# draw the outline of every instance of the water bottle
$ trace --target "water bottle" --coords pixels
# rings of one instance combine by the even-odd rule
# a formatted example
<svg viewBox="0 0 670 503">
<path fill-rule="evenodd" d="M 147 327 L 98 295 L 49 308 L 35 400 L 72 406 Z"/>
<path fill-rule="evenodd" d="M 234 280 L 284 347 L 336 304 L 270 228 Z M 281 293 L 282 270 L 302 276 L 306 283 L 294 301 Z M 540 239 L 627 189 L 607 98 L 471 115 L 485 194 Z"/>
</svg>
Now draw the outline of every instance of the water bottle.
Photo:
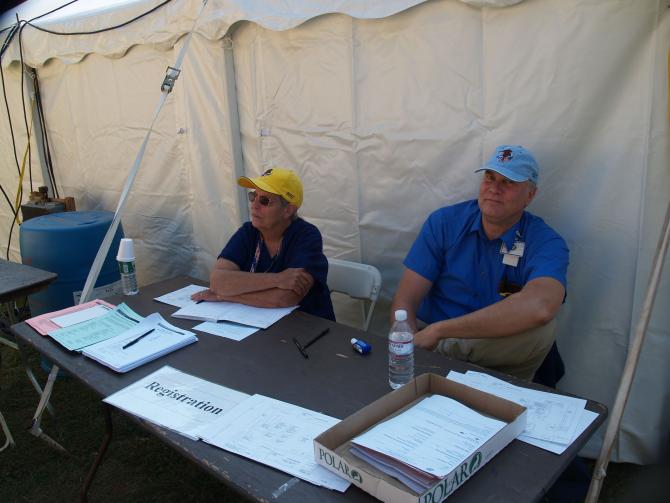
<svg viewBox="0 0 670 503">
<path fill-rule="evenodd" d="M 396 310 L 394 314 L 395 321 L 389 333 L 389 383 L 392 389 L 396 389 L 412 380 L 414 372 L 414 355 L 413 332 L 407 320 L 407 312 L 404 310 Z"/>
<path fill-rule="evenodd" d="M 124 295 L 136 295 L 139 291 L 137 283 L 135 268 L 135 259 L 132 239 L 128 238 L 123 238 L 120 243 L 117 257 L 123 292 Z"/>
</svg>

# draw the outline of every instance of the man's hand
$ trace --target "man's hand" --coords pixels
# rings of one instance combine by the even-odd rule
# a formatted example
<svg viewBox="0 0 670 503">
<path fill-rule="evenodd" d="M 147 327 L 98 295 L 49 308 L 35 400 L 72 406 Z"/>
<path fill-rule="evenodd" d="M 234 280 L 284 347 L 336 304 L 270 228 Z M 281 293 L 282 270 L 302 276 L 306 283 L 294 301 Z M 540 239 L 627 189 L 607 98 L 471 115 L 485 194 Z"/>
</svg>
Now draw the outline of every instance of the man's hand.
<svg viewBox="0 0 670 503">
<path fill-rule="evenodd" d="M 313 278 L 304 268 L 289 268 L 277 274 L 277 287 L 286 290 L 291 290 L 301 297 L 301 298 L 305 296 L 313 285 Z"/>
<path fill-rule="evenodd" d="M 430 325 L 425 328 L 421 330 L 414 335 L 414 346 L 420 348 L 430 350 L 430 351 L 435 350 L 441 338 L 436 330 L 434 325 Z"/>
<path fill-rule="evenodd" d="M 196 301 L 207 301 L 212 302 L 223 301 L 217 294 L 210 289 L 208 289 L 196 293 L 191 296 L 191 300 Z"/>
</svg>

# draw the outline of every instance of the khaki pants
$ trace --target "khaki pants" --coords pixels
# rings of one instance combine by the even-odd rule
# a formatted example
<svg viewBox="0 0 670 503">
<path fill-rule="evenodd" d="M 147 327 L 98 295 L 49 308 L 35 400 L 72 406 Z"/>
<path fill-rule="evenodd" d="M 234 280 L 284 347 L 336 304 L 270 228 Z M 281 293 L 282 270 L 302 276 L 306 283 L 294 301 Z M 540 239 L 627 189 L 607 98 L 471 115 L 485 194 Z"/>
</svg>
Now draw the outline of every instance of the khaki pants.
<svg viewBox="0 0 670 503">
<path fill-rule="evenodd" d="M 450 357 L 509 374 L 527 380 L 531 380 L 550 349 L 555 339 L 556 322 L 553 320 L 546 325 L 517 334 L 505 337 L 486 339 L 444 339 L 439 342 L 436 351 Z"/>
</svg>

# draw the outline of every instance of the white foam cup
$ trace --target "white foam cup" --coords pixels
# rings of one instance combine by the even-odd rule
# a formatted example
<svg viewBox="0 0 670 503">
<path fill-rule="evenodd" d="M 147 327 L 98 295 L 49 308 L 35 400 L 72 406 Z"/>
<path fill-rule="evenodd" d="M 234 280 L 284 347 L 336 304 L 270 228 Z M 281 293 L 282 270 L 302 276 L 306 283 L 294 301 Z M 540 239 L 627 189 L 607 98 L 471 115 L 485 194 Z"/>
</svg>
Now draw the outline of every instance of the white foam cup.
<svg viewBox="0 0 670 503">
<path fill-rule="evenodd" d="M 134 247 L 132 238 L 122 238 L 119 245 L 118 253 L 116 259 L 120 262 L 131 262 L 135 260 Z"/>
</svg>

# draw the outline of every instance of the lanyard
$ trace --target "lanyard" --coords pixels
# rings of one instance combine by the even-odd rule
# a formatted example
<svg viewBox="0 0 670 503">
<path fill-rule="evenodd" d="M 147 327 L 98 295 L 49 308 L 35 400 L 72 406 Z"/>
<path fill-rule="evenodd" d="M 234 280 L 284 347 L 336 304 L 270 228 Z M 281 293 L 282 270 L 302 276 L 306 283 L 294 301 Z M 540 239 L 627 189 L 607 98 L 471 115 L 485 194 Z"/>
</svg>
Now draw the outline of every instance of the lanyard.
<svg viewBox="0 0 670 503">
<path fill-rule="evenodd" d="M 259 235 L 253 259 L 250 268 L 250 272 L 255 273 L 259 262 L 261 251 L 261 246 L 264 242 L 262 237 L 263 236 Z M 281 252 L 282 242 L 283 244 L 283 237 L 280 242 L 279 247 L 275 256 L 273 257 L 271 262 L 267 269 L 263 272 L 267 272 L 271 270 Z"/>
</svg>

